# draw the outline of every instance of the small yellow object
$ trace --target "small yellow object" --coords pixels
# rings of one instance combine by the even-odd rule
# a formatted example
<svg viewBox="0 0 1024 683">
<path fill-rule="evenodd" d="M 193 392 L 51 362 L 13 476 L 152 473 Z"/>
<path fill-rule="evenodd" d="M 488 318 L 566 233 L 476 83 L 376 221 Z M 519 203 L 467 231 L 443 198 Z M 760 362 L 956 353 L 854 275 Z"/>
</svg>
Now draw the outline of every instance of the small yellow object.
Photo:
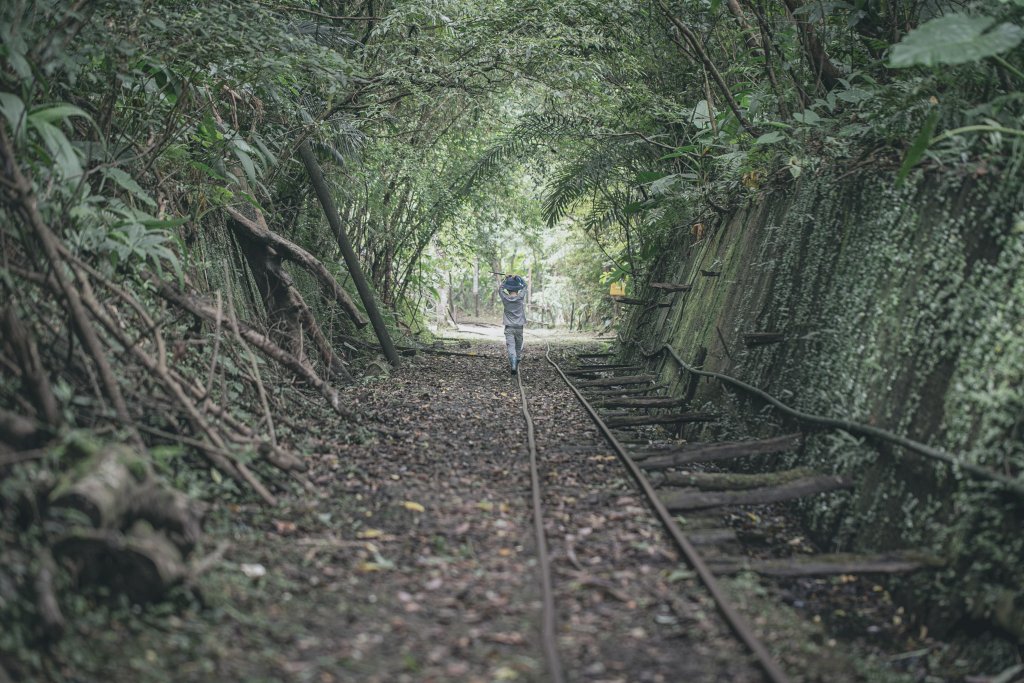
<svg viewBox="0 0 1024 683">
<path fill-rule="evenodd" d="M 358 533 L 357 536 L 360 539 L 375 539 L 380 537 L 383 535 L 383 531 L 379 529 L 367 529 Z"/>
<path fill-rule="evenodd" d="M 419 503 L 411 501 L 406 501 L 402 504 L 405 509 L 415 512 L 424 512 L 425 510 L 424 506 Z"/>
<path fill-rule="evenodd" d="M 498 552 L 499 556 L 504 557 L 508 557 L 512 555 L 513 551 L 509 548 L 501 548 Z"/>
<path fill-rule="evenodd" d="M 612 296 L 625 296 L 625 283 L 621 281 L 611 282 L 609 293 Z"/>
<path fill-rule="evenodd" d="M 513 668 L 506 666 L 501 666 L 493 672 L 492 676 L 494 681 L 508 681 L 517 680 L 519 676 L 518 672 Z"/>
</svg>

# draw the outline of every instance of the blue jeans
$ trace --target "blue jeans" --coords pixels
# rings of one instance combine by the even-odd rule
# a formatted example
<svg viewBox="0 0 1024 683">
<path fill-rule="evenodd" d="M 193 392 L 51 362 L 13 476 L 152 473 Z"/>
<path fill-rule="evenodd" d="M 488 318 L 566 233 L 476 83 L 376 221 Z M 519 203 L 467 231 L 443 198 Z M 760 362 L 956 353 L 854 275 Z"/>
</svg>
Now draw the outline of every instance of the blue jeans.
<svg viewBox="0 0 1024 683">
<path fill-rule="evenodd" d="M 522 354 L 523 342 L 523 327 L 504 326 L 504 331 L 508 356 L 510 363 L 516 362 L 517 363 Z"/>
</svg>

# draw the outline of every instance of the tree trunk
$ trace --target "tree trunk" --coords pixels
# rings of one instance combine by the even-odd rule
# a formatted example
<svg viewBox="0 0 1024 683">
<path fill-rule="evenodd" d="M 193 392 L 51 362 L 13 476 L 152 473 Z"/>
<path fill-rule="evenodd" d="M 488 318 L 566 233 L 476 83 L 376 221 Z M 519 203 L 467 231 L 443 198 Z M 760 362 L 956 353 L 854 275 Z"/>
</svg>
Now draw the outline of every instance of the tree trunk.
<svg viewBox="0 0 1024 683">
<path fill-rule="evenodd" d="M 813 26 L 798 14 L 798 10 L 803 6 L 799 0 L 783 0 L 786 6 L 796 23 L 810 68 L 818 84 L 824 86 L 825 92 L 830 91 L 839 85 L 843 75 L 831 60 L 824 47 L 818 38 Z"/>
<path fill-rule="evenodd" d="M 474 312 L 474 319 L 479 320 L 480 312 L 480 299 L 479 282 L 480 270 L 479 257 L 477 257 L 474 262 L 473 288 Z"/>
<path fill-rule="evenodd" d="M 373 294 L 366 280 L 358 260 L 339 217 L 328 187 L 325 181 L 320 167 L 306 141 L 299 145 L 299 152 L 309 175 L 312 184 L 329 223 L 335 232 L 339 246 L 385 356 L 392 365 L 397 367 L 400 363 L 399 357 L 383 319 L 379 311 Z"/>
</svg>

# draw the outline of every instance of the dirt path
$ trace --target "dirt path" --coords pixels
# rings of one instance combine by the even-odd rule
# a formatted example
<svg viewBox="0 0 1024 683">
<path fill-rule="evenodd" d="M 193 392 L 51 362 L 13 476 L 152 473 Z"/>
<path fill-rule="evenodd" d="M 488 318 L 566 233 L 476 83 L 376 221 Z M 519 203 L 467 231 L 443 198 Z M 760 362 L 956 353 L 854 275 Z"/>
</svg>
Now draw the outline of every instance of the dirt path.
<svg viewBox="0 0 1024 683">
<path fill-rule="evenodd" d="M 238 504 L 213 510 L 207 524 L 210 539 L 232 541 L 224 561 L 206 578 L 204 601 L 166 619 L 146 614 L 141 625 L 129 619 L 103 638 L 109 648 L 132 644 L 97 675 L 131 674 L 141 680 L 454 681 L 547 680 L 540 642 L 540 604 L 530 509 L 525 431 L 516 384 L 505 368 L 499 344 L 476 342 L 477 357 L 420 354 L 391 376 L 346 389 L 345 401 L 363 417 L 358 428 L 326 419 L 297 441 L 309 452 L 316 495 L 298 490 L 277 510 Z M 534 344 L 522 368 L 536 425 L 549 516 L 545 522 L 555 564 L 561 653 L 570 681 L 760 680 L 745 656 L 720 625 L 712 605 L 703 598 L 586 417 Z M 296 406 L 293 430 L 304 424 L 306 407 Z"/>
</svg>

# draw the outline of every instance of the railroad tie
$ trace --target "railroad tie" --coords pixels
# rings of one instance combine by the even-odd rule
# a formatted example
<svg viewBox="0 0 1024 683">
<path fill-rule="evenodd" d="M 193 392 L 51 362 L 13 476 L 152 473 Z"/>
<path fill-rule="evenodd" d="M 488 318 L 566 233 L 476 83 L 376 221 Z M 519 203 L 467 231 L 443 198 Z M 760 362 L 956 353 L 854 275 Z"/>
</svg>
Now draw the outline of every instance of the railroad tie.
<svg viewBox="0 0 1024 683">
<path fill-rule="evenodd" d="M 702 412 L 688 412 L 682 413 L 659 415 L 636 415 L 608 418 L 605 423 L 610 427 L 628 427 L 652 425 L 703 422 L 710 422 L 717 419 L 717 414 Z"/>
<path fill-rule="evenodd" d="M 759 505 L 787 501 L 822 493 L 852 488 L 853 482 L 851 478 L 835 475 L 818 475 L 800 479 L 776 486 L 748 490 L 707 493 L 691 493 L 687 492 L 668 494 L 661 497 L 664 504 L 671 512 L 678 512 L 728 506 Z"/>
<path fill-rule="evenodd" d="M 687 445 L 681 448 L 670 451 L 648 451 L 634 455 L 635 460 L 644 461 L 639 465 L 645 470 L 660 470 L 700 462 L 720 461 L 744 456 L 778 454 L 798 449 L 802 441 L 802 437 L 798 432 L 768 439 L 753 441 L 725 442 L 708 445 L 700 443 Z"/>
<path fill-rule="evenodd" d="M 625 376 L 581 381 L 576 383 L 577 388 L 602 387 L 609 387 L 631 385 L 653 383 L 657 378 L 652 375 L 631 375 Z"/>
<path fill-rule="evenodd" d="M 945 563 L 934 554 L 924 551 L 905 550 L 886 553 L 864 554 L 844 553 L 811 555 L 777 559 L 755 560 L 745 557 L 723 556 L 708 560 L 709 567 L 717 574 L 734 574 L 743 571 L 752 571 L 766 576 L 787 577 L 821 576 L 855 574 L 895 574 L 942 567 Z"/>
</svg>

